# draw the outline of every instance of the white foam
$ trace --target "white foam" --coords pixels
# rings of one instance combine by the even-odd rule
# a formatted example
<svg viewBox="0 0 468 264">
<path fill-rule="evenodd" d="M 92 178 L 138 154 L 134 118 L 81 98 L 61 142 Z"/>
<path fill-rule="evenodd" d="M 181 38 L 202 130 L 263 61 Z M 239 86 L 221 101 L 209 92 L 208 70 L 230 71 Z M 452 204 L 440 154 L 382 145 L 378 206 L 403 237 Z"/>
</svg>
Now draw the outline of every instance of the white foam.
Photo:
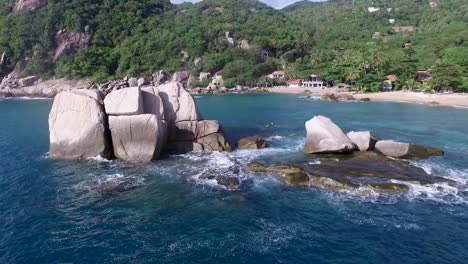
<svg viewBox="0 0 468 264">
<path fill-rule="evenodd" d="M 86 160 L 90 161 L 94 161 L 100 163 L 108 163 L 112 162 L 112 160 L 106 159 L 104 158 L 99 155 L 98 156 L 87 158 Z"/>
</svg>

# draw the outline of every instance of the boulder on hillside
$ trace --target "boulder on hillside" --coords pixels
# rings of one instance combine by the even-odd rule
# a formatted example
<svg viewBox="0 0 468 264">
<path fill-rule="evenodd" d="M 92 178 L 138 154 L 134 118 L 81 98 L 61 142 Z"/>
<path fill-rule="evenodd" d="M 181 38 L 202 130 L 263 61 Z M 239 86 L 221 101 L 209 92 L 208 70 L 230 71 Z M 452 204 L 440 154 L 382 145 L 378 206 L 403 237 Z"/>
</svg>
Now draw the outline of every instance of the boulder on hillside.
<svg viewBox="0 0 468 264">
<path fill-rule="evenodd" d="M 75 90 L 60 93 L 55 97 L 52 109 L 49 115 L 50 145 L 49 155 L 53 158 L 64 159 L 78 159 L 99 156 L 106 158 L 110 158 L 112 154 L 108 132 L 108 123 L 106 114 L 101 103 L 102 99 L 102 95 L 97 91 L 85 90 Z"/>
<path fill-rule="evenodd" d="M 107 115 L 136 115 L 143 114 L 144 110 L 143 103 L 143 99 L 141 93 L 140 87 L 132 87 L 110 92 L 104 100 Z"/>
<path fill-rule="evenodd" d="M 309 154 L 318 153 L 328 154 L 337 153 L 347 153 L 353 151 L 356 147 L 352 141 L 342 132 L 342 130 L 329 119 L 325 117 L 321 116 L 317 116 L 307 122 L 306 123 L 307 137 L 305 146 L 304 151 Z"/>
<path fill-rule="evenodd" d="M 134 77 L 132 77 L 128 79 L 128 83 L 129 87 L 136 87 L 140 86 L 138 84 L 138 79 Z"/>
<path fill-rule="evenodd" d="M 360 151 L 367 151 L 374 150 L 375 148 L 375 144 L 377 143 L 378 139 L 372 136 L 369 131 L 365 131 L 357 132 L 352 131 L 347 134 L 348 138 L 357 146 Z"/>
<path fill-rule="evenodd" d="M 54 54 L 54 62 L 64 57 L 69 56 L 75 53 L 78 49 L 89 46 L 92 40 L 92 33 L 88 32 L 68 32 L 64 30 L 60 30 L 56 35 L 55 40 L 57 47 Z"/>
<path fill-rule="evenodd" d="M 389 157 L 404 159 L 425 159 L 434 156 L 444 156 L 444 151 L 440 149 L 431 147 L 414 144 L 408 143 L 404 143 L 391 140 L 382 140 L 377 142 L 375 147 L 377 151 Z"/>
<path fill-rule="evenodd" d="M 30 76 L 23 78 L 19 79 L 18 84 L 19 82 L 20 87 L 25 87 L 34 85 L 39 79 L 37 76 Z"/>
<path fill-rule="evenodd" d="M 165 142 L 164 133 L 164 126 L 159 116 L 148 114 L 142 114 L 144 115 L 121 116 L 109 116 L 109 127 L 111 132 L 113 144 L 114 155 L 121 160 L 133 162 L 148 162 L 159 158 L 160 152 Z"/>
<path fill-rule="evenodd" d="M 29 12 L 34 11 L 38 9 L 47 5 L 48 1 L 46 0 L 17 0 L 14 7 L 13 11 L 14 13 L 25 12 Z"/>
<path fill-rule="evenodd" d="M 173 73 L 171 81 L 174 82 L 179 82 L 183 84 L 186 84 L 188 80 L 191 75 L 191 72 L 189 71 L 178 71 L 178 72 Z"/>
<path fill-rule="evenodd" d="M 263 149 L 267 147 L 267 144 L 264 138 L 261 137 L 256 135 L 256 136 L 249 137 L 241 139 L 238 141 L 237 145 L 239 149 Z"/>
<path fill-rule="evenodd" d="M 176 122 L 187 121 L 197 121 L 202 119 L 194 100 L 192 96 L 184 89 L 180 83 L 172 82 L 167 84 L 157 87 L 159 91 L 159 95 L 163 102 L 164 109 L 165 119 L 169 126 L 173 129 Z"/>
</svg>

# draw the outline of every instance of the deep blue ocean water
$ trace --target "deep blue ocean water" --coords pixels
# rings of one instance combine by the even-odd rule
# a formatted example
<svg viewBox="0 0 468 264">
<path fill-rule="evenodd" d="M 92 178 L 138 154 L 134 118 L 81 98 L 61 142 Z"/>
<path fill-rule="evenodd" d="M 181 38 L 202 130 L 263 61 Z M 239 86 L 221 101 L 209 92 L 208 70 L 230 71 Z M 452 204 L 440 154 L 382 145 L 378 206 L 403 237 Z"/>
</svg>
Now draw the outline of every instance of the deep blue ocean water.
<svg viewBox="0 0 468 264">
<path fill-rule="evenodd" d="M 71 162 L 55 161 L 48 158 L 48 129 L 47 118 L 51 105 L 49 100 L 0 99 L 0 263 L 468 263 L 468 109 L 390 103 L 334 103 L 301 98 L 294 95 L 233 95 L 196 97 L 204 118 L 220 120 L 232 142 L 241 137 L 259 134 L 267 137 L 271 148 L 259 151 L 236 151 L 232 153 L 194 154 L 180 155 L 146 165 L 133 165 L 99 159 Z M 328 116 L 345 130 L 370 130 L 379 137 L 432 145 L 446 150 L 446 156 L 414 163 L 431 174 L 449 178 L 458 182 L 458 186 L 441 191 L 435 186 L 420 187 L 412 186 L 409 194 L 386 196 L 377 194 L 364 197 L 350 193 L 332 193 L 313 189 L 287 187 L 275 176 L 253 176 L 241 170 L 242 190 L 226 191 L 213 180 L 202 180 L 202 175 L 224 173 L 235 162 L 245 164 L 253 160 L 291 162 L 308 159 L 301 151 L 305 135 L 304 122 L 318 114 Z M 125 187 L 120 191 L 106 191 L 117 183 Z"/>
</svg>

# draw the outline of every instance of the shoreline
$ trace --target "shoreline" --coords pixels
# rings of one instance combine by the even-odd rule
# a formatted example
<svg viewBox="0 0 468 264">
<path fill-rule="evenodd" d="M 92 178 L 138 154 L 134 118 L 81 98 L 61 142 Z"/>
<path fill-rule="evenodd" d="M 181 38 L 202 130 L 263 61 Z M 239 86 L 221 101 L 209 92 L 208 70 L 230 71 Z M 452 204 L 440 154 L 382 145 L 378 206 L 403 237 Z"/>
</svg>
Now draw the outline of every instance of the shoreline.
<svg viewBox="0 0 468 264">
<path fill-rule="evenodd" d="M 313 96 L 321 96 L 328 93 L 343 94 L 347 94 L 351 95 L 358 100 L 364 98 L 368 98 L 372 101 L 379 102 L 390 102 L 403 103 L 418 104 L 440 106 L 447 106 L 459 108 L 468 108 L 468 93 L 438 94 L 431 94 L 420 92 L 401 91 L 383 92 L 368 93 L 350 92 L 341 92 L 331 88 L 319 89 L 321 88 L 283 87 L 275 87 L 269 89 L 269 92 L 275 93 L 296 94 L 294 95 L 302 94 L 306 92 Z"/>
</svg>

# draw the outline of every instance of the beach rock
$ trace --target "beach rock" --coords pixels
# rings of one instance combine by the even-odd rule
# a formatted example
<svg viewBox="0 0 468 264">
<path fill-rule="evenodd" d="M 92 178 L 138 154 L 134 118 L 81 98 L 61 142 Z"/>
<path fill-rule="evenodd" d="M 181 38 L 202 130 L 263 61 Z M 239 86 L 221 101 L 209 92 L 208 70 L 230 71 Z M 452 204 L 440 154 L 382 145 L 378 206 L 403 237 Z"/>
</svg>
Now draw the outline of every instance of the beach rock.
<svg viewBox="0 0 468 264">
<path fill-rule="evenodd" d="M 231 151 L 231 149 L 230 145 L 226 139 L 224 133 L 222 132 L 217 132 L 219 133 L 214 133 L 204 137 L 197 138 L 197 143 L 201 144 L 203 147 L 204 151 L 217 151 L 221 152 L 226 151 Z"/>
<path fill-rule="evenodd" d="M 161 117 L 162 120 L 164 120 L 164 109 L 163 102 L 160 96 L 159 97 L 159 92 L 158 88 L 154 87 L 146 87 L 141 89 L 141 93 L 143 101 L 144 111 L 145 114 L 153 114 Z"/>
<path fill-rule="evenodd" d="M 197 152 L 201 152 L 205 151 L 203 145 L 199 143 L 190 140 L 186 141 L 177 141 L 169 142 L 167 146 L 167 151 L 171 153 L 180 153 Z"/>
<path fill-rule="evenodd" d="M 72 91 L 59 93 L 55 98 L 49 117 L 50 143 L 49 155 L 53 158 L 62 159 L 78 159 L 99 156 L 106 158 L 110 158 L 112 154 L 109 137 L 107 116 L 101 103 L 102 99 L 102 95 L 97 91 L 83 90 Z"/>
<path fill-rule="evenodd" d="M 383 140 L 377 142 L 375 147 L 377 151 L 387 156 L 395 158 L 406 159 L 425 159 L 434 156 L 444 156 L 444 151 L 440 149 L 431 147 L 414 144 L 406 143 L 399 142 L 391 140 Z"/>
<path fill-rule="evenodd" d="M 252 162 L 247 165 L 247 169 L 252 172 L 268 173 L 272 173 L 281 175 L 284 180 L 288 185 L 295 186 L 305 186 L 309 185 L 309 178 L 308 174 L 303 171 L 300 167 L 292 165 L 283 165 L 267 166 L 257 162 Z"/>
<path fill-rule="evenodd" d="M 309 154 L 318 153 L 330 154 L 335 153 L 347 153 L 353 151 L 356 147 L 352 141 L 342 132 L 342 130 L 329 119 L 325 117 L 321 116 L 317 116 L 310 120 L 306 123 L 307 137 L 305 146 L 304 151 Z"/>
<path fill-rule="evenodd" d="M 334 93 L 327 93 L 322 95 L 322 99 L 328 101 L 338 101 L 338 99 Z"/>
<path fill-rule="evenodd" d="M 263 149 L 267 147 L 267 145 L 265 139 L 259 136 L 251 136 L 253 137 L 249 137 L 241 139 L 238 141 L 237 145 L 239 149 Z"/>
<path fill-rule="evenodd" d="M 167 84 L 159 86 L 158 88 L 160 96 L 163 102 L 164 111 L 165 115 L 165 119 L 170 127 L 174 127 L 176 122 L 187 121 L 197 121 L 202 119 L 197 107 L 193 98 L 178 82 L 172 82 Z"/>
<path fill-rule="evenodd" d="M 191 72 L 189 71 L 178 71 L 173 74 L 171 81 L 174 82 L 179 82 L 183 84 L 186 84 L 188 80 L 191 75 Z"/>
<path fill-rule="evenodd" d="M 357 146 L 360 151 L 367 151 L 374 150 L 375 148 L 375 144 L 376 144 L 378 140 L 374 137 L 372 137 L 369 131 L 356 132 L 352 131 L 347 134 L 347 137 Z"/>
<path fill-rule="evenodd" d="M 164 129 L 161 118 L 156 115 L 146 114 L 141 115 L 123 116 L 109 116 L 109 125 L 112 137 L 114 153 L 116 157 L 124 161 L 137 162 L 148 162 L 159 158 L 160 151 L 165 143 L 164 140 Z"/>
<path fill-rule="evenodd" d="M 134 77 L 132 77 L 128 79 L 128 86 L 131 87 L 136 87 L 140 86 L 138 84 L 138 79 Z"/>
<path fill-rule="evenodd" d="M 211 134 L 217 133 L 223 130 L 222 129 L 218 122 L 213 120 L 204 120 L 200 121 L 187 121 L 177 122 L 175 125 L 176 128 L 175 133 L 171 135 L 171 139 L 176 141 L 195 140 L 198 138 L 205 137 Z"/>
<path fill-rule="evenodd" d="M 17 0 L 13 9 L 13 13 L 28 12 L 34 11 L 36 10 L 47 5 L 48 1 L 46 0 Z"/>
<path fill-rule="evenodd" d="M 207 72 L 201 72 L 199 75 L 199 81 L 201 82 L 209 80 L 211 76 L 211 73 Z"/>
<path fill-rule="evenodd" d="M 20 86 L 23 87 L 31 86 L 35 84 L 39 79 L 37 76 L 29 76 L 18 80 Z"/>
<path fill-rule="evenodd" d="M 352 101 L 357 100 L 350 94 L 344 93 L 340 93 L 336 95 L 336 99 L 339 101 Z"/>
<path fill-rule="evenodd" d="M 108 94 L 104 100 L 106 111 L 108 115 L 136 115 L 143 114 L 144 112 L 143 100 L 140 88 L 136 87 L 132 87 L 110 92 L 112 93 Z"/>
<path fill-rule="evenodd" d="M 146 84 L 146 80 L 143 78 L 139 78 L 137 81 L 137 86 L 140 87 Z"/>
<path fill-rule="evenodd" d="M 372 99 L 365 97 L 367 98 L 362 98 L 358 100 L 361 102 L 370 102 L 371 100 Z"/>
<path fill-rule="evenodd" d="M 152 75 L 153 83 L 153 84 L 157 86 L 165 83 L 169 81 L 170 79 L 170 75 L 169 73 L 162 70 L 160 70 Z"/>
</svg>

